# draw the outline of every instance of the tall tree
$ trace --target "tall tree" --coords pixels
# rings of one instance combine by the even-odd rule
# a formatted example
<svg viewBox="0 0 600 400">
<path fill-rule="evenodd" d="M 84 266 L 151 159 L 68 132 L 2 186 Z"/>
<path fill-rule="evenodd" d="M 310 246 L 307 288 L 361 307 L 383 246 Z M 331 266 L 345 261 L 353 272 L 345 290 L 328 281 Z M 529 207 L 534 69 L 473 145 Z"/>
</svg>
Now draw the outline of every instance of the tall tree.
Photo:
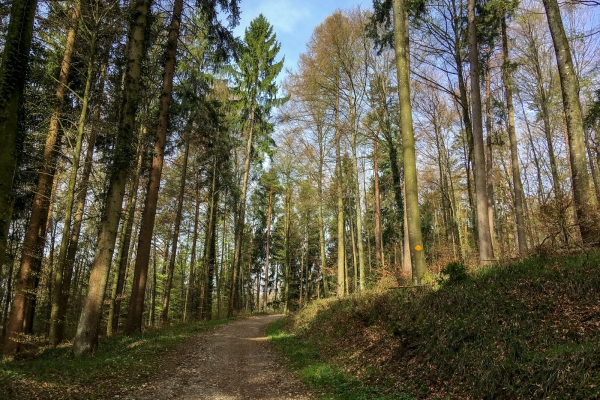
<svg viewBox="0 0 600 400">
<path fill-rule="evenodd" d="M 159 104 L 158 124 L 156 132 L 156 138 L 150 171 L 138 243 L 137 255 L 135 264 L 133 285 L 128 315 L 125 327 L 125 333 L 141 332 L 143 308 L 148 270 L 157 204 L 164 159 L 164 154 L 169 126 L 169 112 L 172 96 L 177 48 L 178 44 L 183 6 L 183 0 L 175 0 L 173 8 L 166 49 L 162 88 Z M 176 247 L 177 238 L 172 241 Z"/>
<path fill-rule="evenodd" d="M 567 133 L 574 203 L 581 235 L 584 244 L 598 244 L 598 224 L 600 220 L 598 216 L 597 201 L 590 183 L 583 129 L 583 123 L 577 78 L 573 66 L 573 62 L 569 42 L 563 24 L 557 0 L 543 0 L 544 5 L 555 51 L 561 86 Z"/>
<path fill-rule="evenodd" d="M 400 102 L 400 112 L 404 169 L 404 180 L 406 208 L 409 242 L 412 262 L 412 278 L 414 284 L 420 284 L 427 268 L 425 263 L 418 198 L 418 191 L 415 146 L 412 119 L 412 110 L 410 94 L 410 84 L 408 59 L 409 55 L 405 36 L 407 20 L 404 13 L 404 0 L 393 0 L 394 45 L 395 44 L 399 96 Z"/>
<path fill-rule="evenodd" d="M 128 333 L 140 332 L 141 328 L 147 276 L 150 257 L 151 244 L 154 227 L 160 182 L 164 160 L 164 154 L 169 126 L 170 108 L 173 86 L 173 79 L 175 71 L 176 54 L 180 31 L 181 19 L 183 7 L 183 0 L 176 0 L 174 3 L 165 56 L 164 70 L 158 117 L 157 138 L 154 148 L 154 154 L 151 166 L 139 237 L 137 256 L 135 265 L 131 298 L 127 321 L 124 330 Z M 217 2 L 224 11 L 229 11 L 232 24 L 236 24 L 238 16 L 237 0 L 209 0 L 201 2 L 202 10 L 206 18 L 207 23 L 211 26 L 209 34 L 221 28 L 216 21 L 215 8 Z M 231 38 L 226 34 L 227 39 Z"/>
<path fill-rule="evenodd" d="M 185 139 L 185 148 L 183 158 L 183 162 L 180 183 L 180 188 L 177 200 L 177 208 L 175 217 L 173 237 L 171 253 L 171 258 L 169 264 L 167 279 L 165 286 L 162 315 L 161 313 L 161 322 L 164 326 L 168 325 L 168 316 L 170 301 L 170 295 L 172 287 L 172 283 L 175 266 L 177 250 L 177 246 L 179 239 L 180 229 L 183 207 L 186 182 L 187 168 L 190 144 L 189 143 L 189 139 Z"/>
<path fill-rule="evenodd" d="M 5 38 L 0 69 L 0 128 L 3 144 L 0 148 L 0 266 L 4 264 L 9 228 L 13 207 L 13 188 L 14 180 L 17 169 L 19 134 L 19 108 L 21 104 L 25 85 L 29 62 L 29 56 L 33 33 L 33 26 L 37 0 L 13 0 L 11 6 L 9 23 Z M 16 351 L 10 348 L 5 351 Z"/>
<path fill-rule="evenodd" d="M 11 354 L 18 352 L 19 348 L 18 342 L 15 340 L 19 333 L 23 332 L 23 326 L 26 314 L 26 306 L 27 298 L 35 298 L 35 291 L 31 290 L 33 283 L 33 277 L 40 268 L 42 252 L 46 238 L 48 211 L 57 165 L 63 130 L 60 126 L 60 120 L 68 89 L 68 82 L 71 63 L 81 12 L 81 0 L 77 0 L 73 7 L 70 27 L 67 32 L 65 48 L 61 64 L 55 96 L 55 103 L 49 125 L 43 156 L 43 163 L 38 175 L 37 185 L 24 243 L 24 249 L 20 266 L 15 297 L 12 304 L 8 327 L 7 341 L 5 347 L 5 352 Z"/>
<path fill-rule="evenodd" d="M 130 5 L 132 11 L 127 43 L 127 63 L 123 91 L 123 96 L 115 146 L 109 174 L 109 183 L 94 260 L 91 268 L 88 289 L 78 324 L 73 348 L 74 354 L 78 356 L 92 352 L 97 343 L 101 309 L 114 249 L 121 212 L 127 177 L 135 157 L 135 121 L 138 105 L 142 59 L 145 51 L 148 16 L 152 0 L 137 0 Z"/>
<path fill-rule="evenodd" d="M 478 242 L 480 261 L 483 264 L 488 264 L 492 262 L 494 257 L 491 234 L 489 226 L 489 221 L 486 178 L 485 162 L 483 138 L 483 127 L 482 116 L 481 95 L 479 81 L 480 77 L 479 70 L 479 63 L 478 38 L 475 10 L 475 0 L 468 0 L 468 22 L 469 52 L 471 87 L 471 103 L 473 128 L 475 187 L 478 236 Z"/>
<path fill-rule="evenodd" d="M 246 201 L 255 136 L 267 143 L 260 135 L 268 135 L 273 128 L 268 119 L 274 106 L 281 104 L 284 100 L 277 98 L 277 85 L 275 81 L 283 66 L 283 60 L 275 61 L 281 46 L 277 41 L 273 28 L 262 14 L 251 22 L 249 27 L 245 30 L 244 41 L 240 49 L 237 64 L 237 69 L 233 74 L 237 89 L 240 95 L 241 115 L 246 142 L 245 157 L 242 184 L 235 226 L 235 246 L 231 277 L 230 292 L 228 306 L 228 317 L 233 316 L 238 275 L 239 275 L 245 223 Z"/>
<path fill-rule="evenodd" d="M 94 76 L 94 63 L 96 54 L 96 41 L 97 37 L 96 32 L 98 28 L 92 26 L 91 29 L 93 33 L 90 43 L 90 51 L 87 66 L 87 74 L 84 92 L 82 99 L 82 107 L 78 123 L 70 176 L 68 181 L 67 196 L 65 207 L 65 214 L 60 249 L 54 277 L 54 282 L 49 334 L 49 338 L 52 345 L 58 345 L 58 340 L 57 329 L 59 322 L 60 301 L 62 292 L 63 275 L 66 263 L 67 254 L 73 207 L 75 196 L 75 191 L 77 175 L 79 167 L 80 157 L 84 136 L 85 123 L 92 92 L 92 83 Z"/>
<path fill-rule="evenodd" d="M 503 17 L 501 23 L 503 58 L 502 74 L 505 87 L 506 104 L 508 113 L 508 132 L 511 154 L 511 165 L 513 182 L 517 237 L 517 241 L 520 255 L 524 255 L 527 250 L 525 231 L 525 223 L 523 205 L 524 195 L 519 162 L 517 141 L 515 129 L 515 115 L 513 101 L 513 81 L 511 75 L 511 67 L 509 55 L 508 40 L 506 21 L 506 17 Z"/>
</svg>

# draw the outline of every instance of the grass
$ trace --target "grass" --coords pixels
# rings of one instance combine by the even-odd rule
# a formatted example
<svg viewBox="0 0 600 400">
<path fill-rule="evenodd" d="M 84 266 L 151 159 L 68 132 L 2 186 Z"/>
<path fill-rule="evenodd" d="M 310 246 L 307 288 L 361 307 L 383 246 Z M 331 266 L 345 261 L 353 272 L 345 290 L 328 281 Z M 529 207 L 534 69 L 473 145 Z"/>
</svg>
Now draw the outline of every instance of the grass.
<svg viewBox="0 0 600 400">
<path fill-rule="evenodd" d="M 20 360 L 0 360 L 0 399 L 94 399 L 112 397 L 129 393 L 144 385 L 153 376 L 161 373 L 164 363 L 181 343 L 199 333 L 213 328 L 230 320 L 219 320 L 198 324 L 179 325 L 161 329 L 151 330 L 138 335 L 120 335 L 102 338 L 98 349 L 93 356 L 73 358 L 70 346 L 41 349 L 34 359 Z"/>
<path fill-rule="evenodd" d="M 600 388 L 600 252 L 575 256 L 536 258 L 520 263 L 485 269 L 457 280 L 440 284 L 438 289 L 425 288 L 369 293 L 336 301 L 329 300 L 311 305 L 281 322 L 273 336 L 303 378 L 311 385 L 330 387 L 331 398 L 349 399 L 372 398 L 402 398 L 396 393 L 407 393 L 416 398 L 528 398 L 578 399 L 599 398 Z M 345 385 L 354 388 L 363 388 L 364 393 L 342 390 Z M 308 361 L 293 361 L 306 356 Z M 377 391 L 370 394 L 366 388 L 373 388 Z"/>
<path fill-rule="evenodd" d="M 313 343 L 304 341 L 284 330 L 282 326 L 283 320 L 279 320 L 269 325 L 267 333 L 276 348 L 285 354 L 289 361 L 291 368 L 296 371 L 301 380 L 306 383 L 310 390 L 319 394 L 322 399 L 327 400 L 331 399 L 350 400 L 375 399 L 381 400 L 388 399 L 411 400 L 411 397 L 402 393 L 387 393 L 374 386 L 365 386 L 355 377 L 321 356 L 318 347 Z"/>
</svg>

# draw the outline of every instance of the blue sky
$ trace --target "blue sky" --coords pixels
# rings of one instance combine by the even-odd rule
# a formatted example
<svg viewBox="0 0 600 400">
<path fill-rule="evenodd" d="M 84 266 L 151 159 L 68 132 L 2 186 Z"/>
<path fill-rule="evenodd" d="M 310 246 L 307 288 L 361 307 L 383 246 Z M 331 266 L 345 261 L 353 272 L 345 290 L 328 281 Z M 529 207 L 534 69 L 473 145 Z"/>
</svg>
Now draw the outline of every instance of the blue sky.
<svg viewBox="0 0 600 400">
<path fill-rule="evenodd" d="M 280 54 L 285 56 L 285 69 L 295 70 L 299 55 L 305 51 L 306 45 L 315 27 L 337 9 L 349 9 L 359 6 L 364 9 L 371 8 L 372 0 L 306 0 L 302 1 L 296 0 L 241 0 L 240 7 L 242 12 L 240 24 L 234 31 L 235 35 L 243 37 L 244 31 L 249 25 L 252 20 L 262 13 L 273 26 L 278 40 L 281 44 Z"/>
</svg>

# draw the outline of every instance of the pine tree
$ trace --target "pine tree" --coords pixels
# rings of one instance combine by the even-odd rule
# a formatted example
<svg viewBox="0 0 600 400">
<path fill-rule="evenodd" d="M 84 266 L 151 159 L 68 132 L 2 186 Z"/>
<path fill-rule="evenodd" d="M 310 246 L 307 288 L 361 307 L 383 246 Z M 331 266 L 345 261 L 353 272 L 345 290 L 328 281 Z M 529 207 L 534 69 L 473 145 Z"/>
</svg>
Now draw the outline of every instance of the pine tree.
<svg viewBox="0 0 600 400">
<path fill-rule="evenodd" d="M 228 306 L 228 318 L 233 315 L 236 293 L 237 281 L 239 274 L 245 221 L 246 201 L 253 149 L 255 142 L 268 143 L 268 135 L 274 127 L 268 121 L 272 108 L 283 103 L 285 99 L 277 98 L 277 86 L 275 80 L 283 68 L 283 60 L 275 61 L 281 46 L 277 40 L 272 27 L 262 14 L 253 20 L 245 32 L 244 42 L 239 51 L 239 57 L 237 61 L 237 68 L 233 74 L 240 100 L 241 118 L 243 122 L 243 132 L 246 136 L 245 160 L 241 193 L 235 227 L 235 249 L 231 279 L 231 289 Z"/>
</svg>

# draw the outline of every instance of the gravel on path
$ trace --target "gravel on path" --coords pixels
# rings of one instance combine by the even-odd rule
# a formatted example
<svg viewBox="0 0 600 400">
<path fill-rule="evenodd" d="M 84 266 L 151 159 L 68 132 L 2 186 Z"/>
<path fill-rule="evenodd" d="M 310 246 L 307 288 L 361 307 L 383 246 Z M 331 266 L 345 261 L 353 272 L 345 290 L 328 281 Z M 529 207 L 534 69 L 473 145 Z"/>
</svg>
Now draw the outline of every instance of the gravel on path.
<svg viewBox="0 0 600 400">
<path fill-rule="evenodd" d="M 292 399 L 302 400 L 315 399 L 286 367 L 283 359 L 271 349 L 271 345 L 266 333 L 267 325 L 283 316 L 269 315 L 244 319 L 219 327 L 213 331 L 201 334 L 185 343 L 156 380 L 148 383 L 135 394 L 131 392 L 120 398 L 132 398 L 142 400 L 178 399 L 193 400 L 199 399 L 216 400 L 260 399 L 269 400 Z"/>
</svg>

